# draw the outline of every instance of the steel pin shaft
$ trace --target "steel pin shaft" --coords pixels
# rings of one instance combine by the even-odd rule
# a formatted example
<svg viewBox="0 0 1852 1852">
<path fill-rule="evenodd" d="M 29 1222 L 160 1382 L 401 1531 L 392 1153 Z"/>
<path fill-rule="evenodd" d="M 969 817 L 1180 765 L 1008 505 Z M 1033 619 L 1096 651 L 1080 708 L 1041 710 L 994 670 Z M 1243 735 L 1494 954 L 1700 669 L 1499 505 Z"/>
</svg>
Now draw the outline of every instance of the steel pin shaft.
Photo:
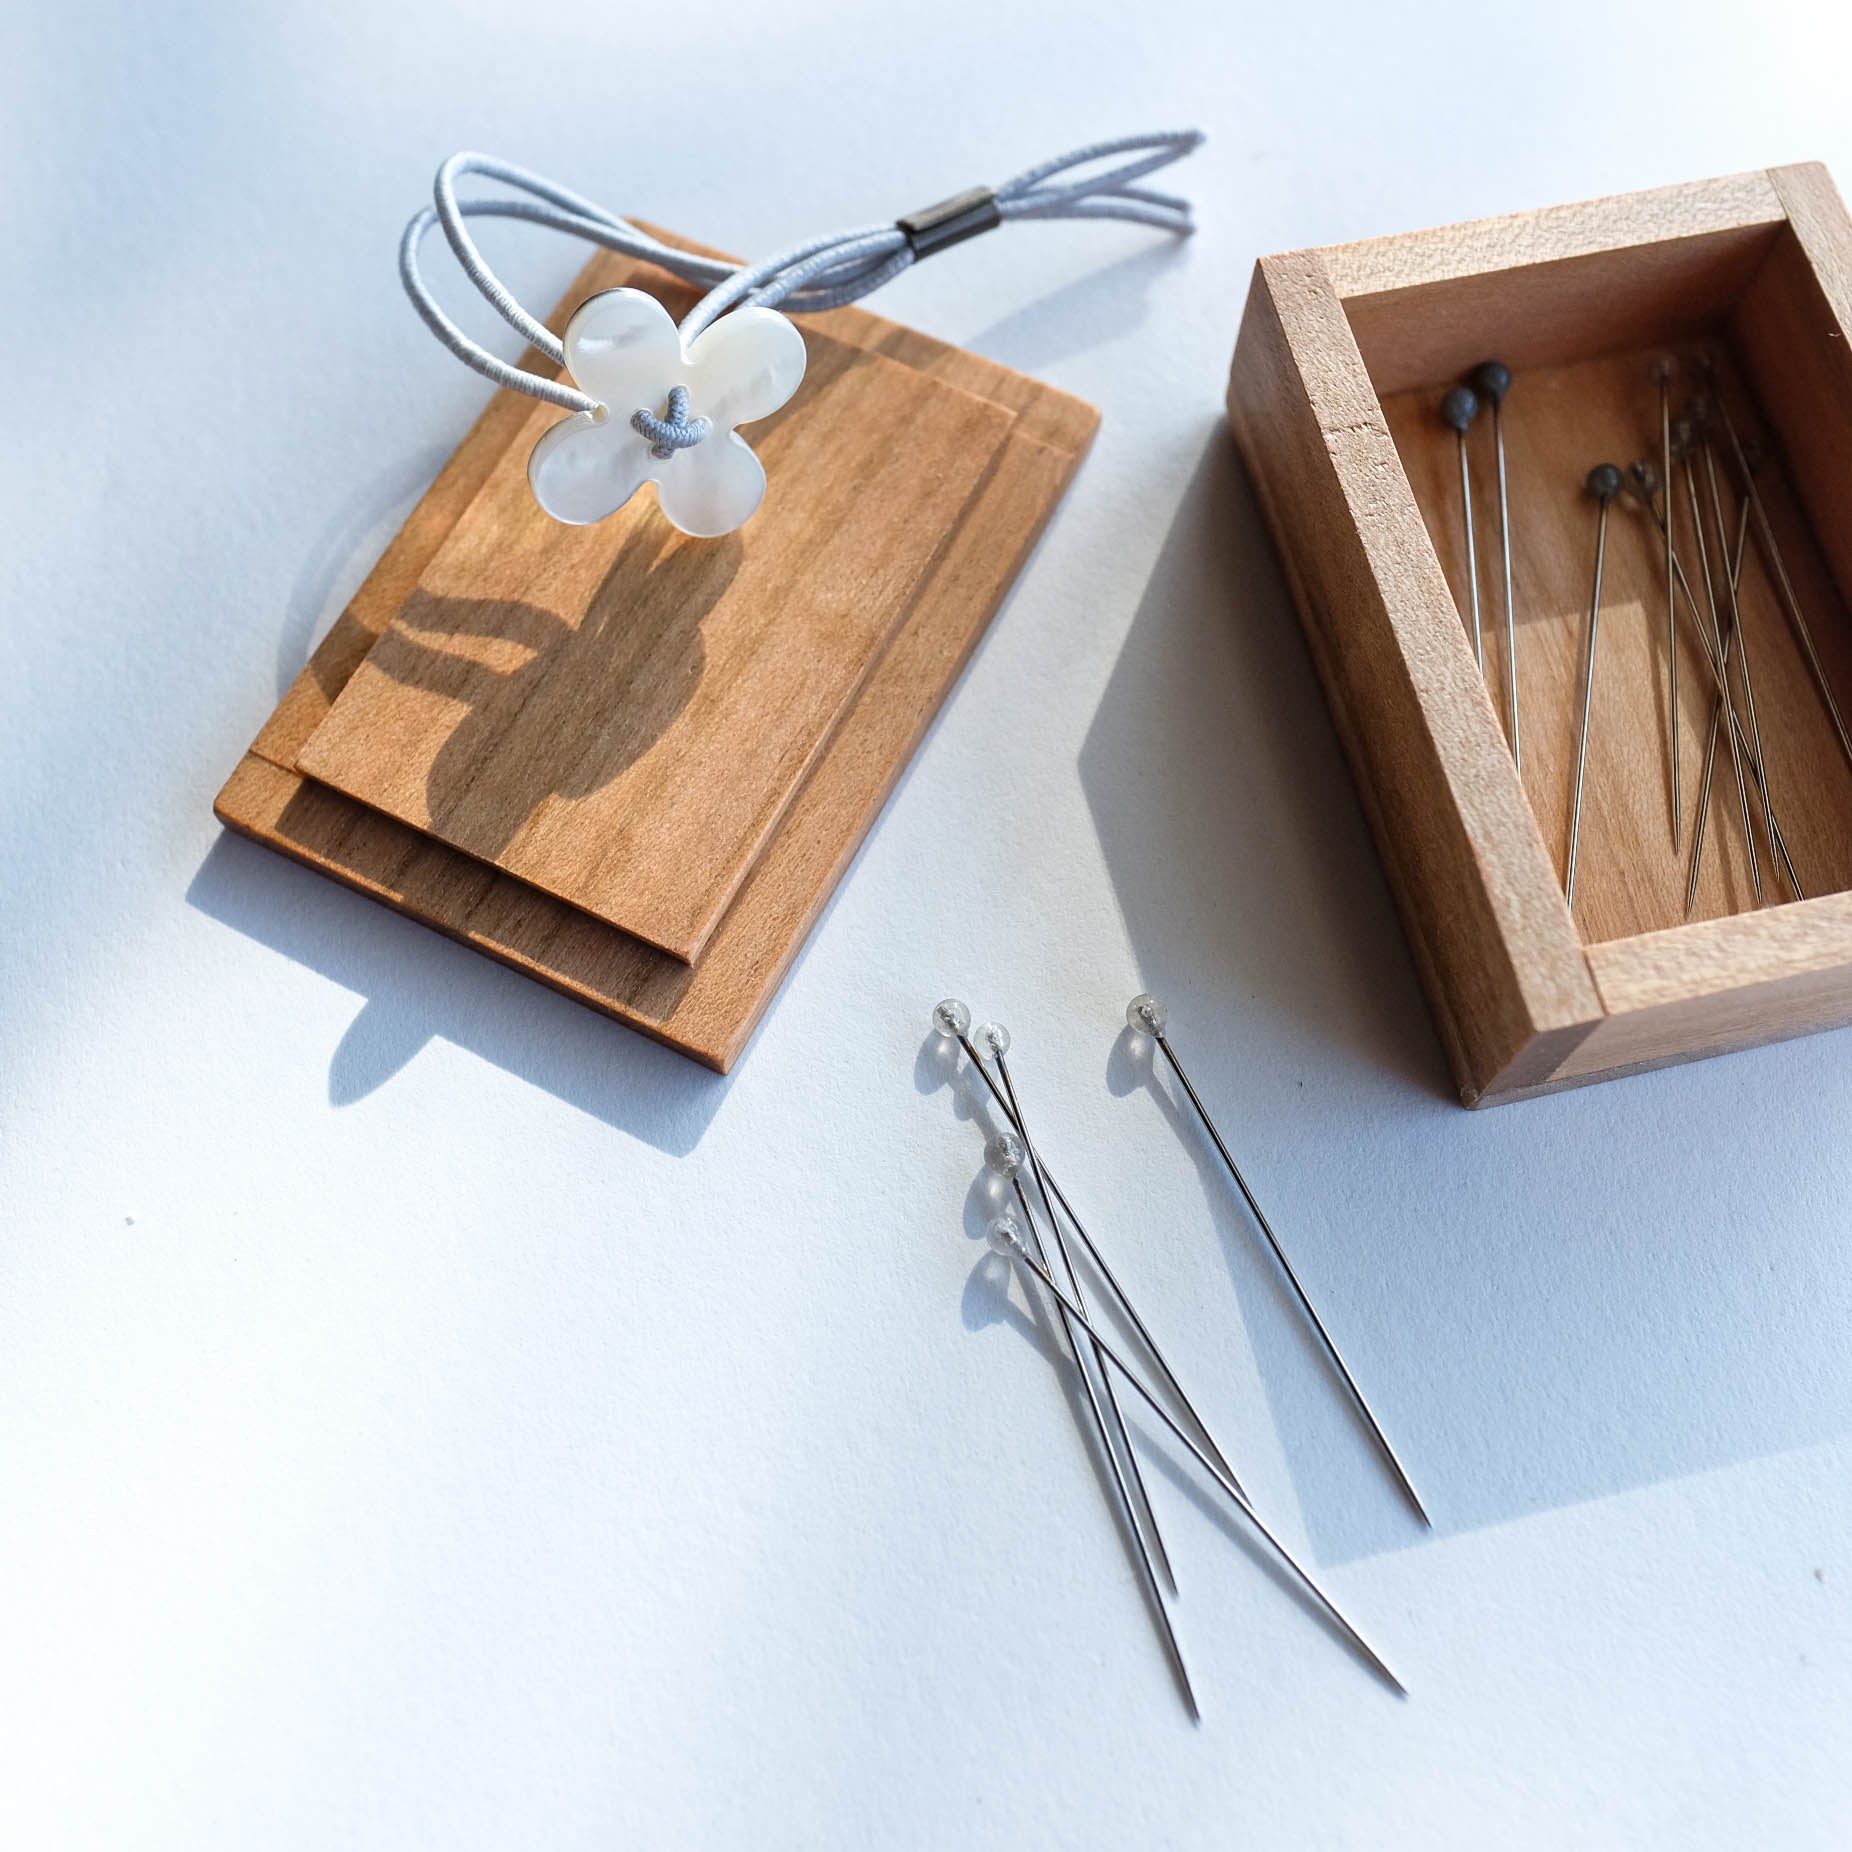
<svg viewBox="0 0 1852 1852">
<path fill-rule="evenodd" d="M 1099 1347 L 1083 1317 L 1077 1318 L 1048 1274 L 1045 1251 L 1029 1199 L 1018 1176 L 1012 1180 L 1039 1263 L 1037 1269 L 1054 1293 L 1070 1351 L 1132 1540 L 1143 1583 L 1157 1613 L 1166 1648 L 1182 1688 L 1191 1717 L 1200 1722 L 1200 1710 L 1193 1685 L 1140 1523 L 1137 1510 L 1091 1375 L 1082 1361 L 1079 1329 L 1086 1331 L 1098 1359 Z M 1147 1499 L 1145 1510 L 1173 1592 L 1176 1587 Z M 1122 1421 L 1119 1429 L 1135 1473 L 1138 1466 Z M 1099 1366 L 1107 1396 L 1113 1395 L 1103 1359 Z"/>
<path fill-rule="evenodd" d="M 1175 1592 L 1177 1585 L 1152 1502 L 1111 1381 L 1105 1373 L 1097 1342 L 1093 1344 L 1095 1360 L 1102 1372 L 1102 1386 L 1114 1436 L 1124 1448 L 1132 1482 L 1138 1494 L 1135 1510 L 1142 1508 L 1142 1519 L 1148 1530 L 1166 1580 Z M 1040 1184 L 1040 1168 L 1033 1139 L 1027 1131 L 1004 1056 L 999 1052 L 994 1057 L 1032 1172 Z M 1060 1256 L 1077 1304 L 1084 1315 L 1088 1314 L 1086 1298 L 1059 1223 L 1050 1209 L 1050 1226 L 1055 1249 Z M 1029 1210 L 1019 1176 L 1015 1182 L 1016 1192 Z"/>
<path fill-rule="evenodd" d="M 1125 1291 L 1044 1161 L 1034 1175 L 1044 1192 L 1052 1219 L 1058 1203 L 1125 1318 L 1132 1326 L 1164 1382 L 1198 1431 L 1199 1437 L 1223 1473 L 1238 1486 L 1238 1478 Z M 1010 1102 L 979 1057 L 968 1036 L 961 1036 L 958 1043 L 990 1092 L 991 1097 L 1028 1149 L 1028 1142 Z"/>
<path fill-rule="evenodd" d="M 1159 1030 L 1153 1036 L 1202 1122 L 1295 1295 L 1406 1498 L 1423 1525 L 1431 1527 L 1431 1521 L 1409 1477 L 1323 1321 L 1215 1123 L 1190 1080 L 1166 1032 Z"/>
<path fill-rule="evenodd" d="M 1716 407 L 1745 488 L 1758 533 L 1789 620 L 1801 646 L 1817 690 L 1825 706 L 1848 765 L 1852 765 L 1852 743 L 1817 650 L 1813 636 L 1794 590 L 1742 442 L 1721 391 L 1716 394 Z"/>
<path fill-rule="evenodd" d="M 1592 469 L 1587 480 L 1588 492 L 1597 498 L 1599 509 L 1597 541 L 1582 684 L 1582 697 L 1578 747 L 1576 757 L 1571 829 L 1565 888 L 1566 903 L 1573 914 L 1579 851 L 1579 840 L 1597 651 L 1606 537 L 1610 507 L 1624 480 L 1620 471 L 1609 463 Z"/>
</svg>

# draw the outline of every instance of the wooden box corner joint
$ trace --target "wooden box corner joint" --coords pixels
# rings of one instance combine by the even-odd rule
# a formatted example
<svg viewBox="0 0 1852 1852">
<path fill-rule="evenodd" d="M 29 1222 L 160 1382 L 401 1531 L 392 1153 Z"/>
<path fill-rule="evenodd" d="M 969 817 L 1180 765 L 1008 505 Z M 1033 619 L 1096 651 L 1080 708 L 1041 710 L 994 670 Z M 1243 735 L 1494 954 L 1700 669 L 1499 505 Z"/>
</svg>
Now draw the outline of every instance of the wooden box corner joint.
<svg viewBox="0 0 1852 1852">
<path fill-rule="evenodd" d="M 1852 220 L 1822 167 L 1798 166 L 1260 260 L 1230 370 L 1227 411 L 1269 523 L 1465 1103 L 1496 1103 L 1852 1022 L 1852 777 L 1767 585 L 1744 597 L 1772 790 L 1809 899 L 1755 908 L 1742 845 L 1718 821 L 1694 917 L 1684 918 L 1685 859 L 1672 856 L 1664 759 L 1664 579 L 1656 529 L 1616 516 L 1574 918 L 1563 900 L 1561 874 L 1593 521 L 1579 487 L 1590 465 L 1650 454 L 1659 430 L 1651 357 L 1700 345 L 1719 360 L 1730 401 L 1769 443 L 1760 483 L 1842 709 L 1852 703 Z M 1466 570 L 1452 442 L 1434 416 L 1440 393 L 1481 359 L 1513 367 L 1511 487 L 1524 767 L 1520 778 L 1460 615 Z M 1693 785 L 1710 691 L 1693 657 L 1680 739 Z"/>
<path fill-rule="evenodd" d="M 1090 405 L 855 307 L 804 319 L 810 368 L 792 404 L 750 431 L 772 481 L 766 504 L 741 533 L 706 543 L 676 534 L 647 490 L 606 523 L 568 529 L 539 512 L 526 485 L 526 457 L 555 409 L 505 390 L 490 403 L 260 733 L 214 805 L 224 823 L 725 1072 L 738 1057 L 834 888 L 1079 466 L 1099 421 Z M 554 328 L 591 292 L 625 285 L 647 289 L 680 315 L 694 294 L 663 271 L 605 253 L 591 260 L 555 313 Z"/>
</svg>

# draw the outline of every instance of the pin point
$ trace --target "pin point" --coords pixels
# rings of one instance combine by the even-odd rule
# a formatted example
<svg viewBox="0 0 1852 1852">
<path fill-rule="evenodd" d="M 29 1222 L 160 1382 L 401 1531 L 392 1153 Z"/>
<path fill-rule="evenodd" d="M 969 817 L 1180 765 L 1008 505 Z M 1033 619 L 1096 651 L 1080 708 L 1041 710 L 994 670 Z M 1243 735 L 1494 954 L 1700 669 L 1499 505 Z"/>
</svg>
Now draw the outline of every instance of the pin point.
<svg viewBox="0 0 1852 1852">
<path fill-rule="evenodd" d="M 1270 1548 L 1271 1552 L 1365 1661 L 1401 1696 L 1407 1690 L 1385 1662 L 1259 1516 L 1247 1499 L 1216 1471 L 1208 1457 L 1110 1341 L 1097 1331 L 1030 1250 L 1013 1216 L 1000 1216 L 991 1223 L 987 1235 L 993 1250 L 1035 1276 L 1072 1320 L 1087 1332 L 1102 1355 L 1210 1477 L 1212 1483 Z"/>
<path fill-rule="evenodd" d="M 1506 451 L 1503 424 L 1503 405 L 1512 383 L 1511 370 L 1501 362 L 1489 359 L 1475 368 L 1469 384 L 1478 397 L 1491 403 L 1496 463 L 1506 634 L 1506 681 L 1510 736 L 1515 766 L 1521 778 L 1522 766 L 1515 614 Z"/>
</svg>

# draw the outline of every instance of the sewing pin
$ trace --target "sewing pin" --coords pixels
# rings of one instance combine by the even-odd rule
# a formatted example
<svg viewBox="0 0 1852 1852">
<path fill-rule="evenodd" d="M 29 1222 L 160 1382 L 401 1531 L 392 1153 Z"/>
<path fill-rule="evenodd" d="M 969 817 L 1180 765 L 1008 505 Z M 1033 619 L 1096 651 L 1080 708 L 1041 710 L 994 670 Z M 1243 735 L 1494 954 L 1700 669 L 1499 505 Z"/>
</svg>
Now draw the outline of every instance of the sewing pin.
<svg viewBox="0 0 1852 1852">
<path fill-rule="evenodd" d="M 977 1028 L 974 1038 L 976 1048 L 984 1052 L 997 1067 L 1020 1143 L 1036 1181 L 1050 1207 L 1049 1223 L 1055 1247 L 1083 1318 L 1090 1315 L 1080 1279 L 1042 1176 L 1035 1144 L 1026 1127 L 1004 1059 L 1010 1043 L 1008 1030 L 994 1021 Z M 1137 1498 L 1136 1510 L 1142 1509 L 1143 1520 L 1154 1543 L 1167 1580 L 1175 1591 L 1176 1583 L 1137 1456 L 1126 1429 L 1114 1387 L 1094 1343 L 1094 1359 L 1100 1373 L 1113 1435 L 1125 1452 Z M 1013 1171 L 1010 1177 L 1027 1213 L 1028 1207 L 1019 1176 Z"/>
<path fill-rule="evenodd" d="M 1716 689 L 1701 783 L 1697 830 L 1694 836 L 1693 870 L 1688 882 L 1686 912 L 1692 911 L 1700 871 L 1716 752 L 1723 717 L 1729 715 L 1735 750 L 1747 749 L 1748 740 L 1729 694 L 1725 673 L 1704 630 L 1702 614 L 1675 548 L 1670 550 L 1674 580 L 1685 601 L 1688 623 Z M 1663 534 L 1667 524 L 1653 498 L 1660 487 L 1657 466 L 1642 458 L 1629 466 L 1628 492 L 1644 507 Z M 1802 891 L 1777 817 L 1774 823 L 1774 847 L 1798 897 Z M 1746 537 L 1747 503 L 1740 507 L 1737 538 L 1731 569 L 1739 583 Z M 1724 638 L 1723 664 L 1727 664 L 1732 639 Z M 1760 768 L 1750 760 L 1750 777 L 1760 779 Z"/>
<path fill-rule="evenodd" d="M 1671 520 L 1670 485 L 1672 478 L 1672 435 L 1671 390 L 1677 363 L 1668 355 L 1656 362 L 1655 375 L 1660 401 L 1662 450 L 1661 461 L 1662 479 L 1667 486 L 1666 517 L 1663 524 L 1667 605 L 1666 620 L 1667 671 L 1669 700 L 1668 736 L 1671 780 L 1672 837 L 1675 854 L 1682 843 L 1682 804 L 1679 705 L 1678 648 L 1676 629 L 1676 591 L 1674 583 L 1674 546 Z M 1647 506 L 1652 507 L 1649 488 Z"/>
<path fill-rule="evenodd" d="M 1692 861 L 1688 881 L 1685 908 L 1687 918 L 1693 912 L 1700 879 L 1717 751 L 1725 705 L 1720 697 L 1714 699 L 1703 764 Z M 1746 537 L 1747 499 L 1739 509 L 1739 528 L 1735 554 L 1731 567 L 1733 580 L 1739 577 Z"/>
<path fill-rule="evenodd" d="M 1207 1132 L 1304 1312 L 1407 1500 L 1423 1525 L 1431 1528 L 1431 1521 L 1403 1466 L 1287 1256 L 1285 1250 L 1191 1081 L 1167 1033 L 1168 1009 L 1161 999 L 1147 993 L 1134 997 L 1126 1009 L 1127 1026 L 1136 1034 L 1149 1037 L 1164 1055 Z"/>
<path fill-rule="evenodd" d="M 1023 1141 L 1014 1130 L 1005 1130 L 988 1141 L 985 1150 L 985 1166 L 990 1172 L 1014 1191 L 1039 1248 L 1042 1244 L 1033 1207 L 1024 1190 L 1021 1173 L 1028 1152 Z M 1143 1523 L 1150 1536 L 1159 1568 L 1174 1594 L 1179 1587 L 1141 1473 L 1110 1384 L 1101 1368 L 1115 1431 L 1130 1460 Z M 1078 1280 L 1070 1261 L 1065 1268 L 1079 1298 Z M 1093 1393 L 1090 1379 L 1087 1385 L 1090 1400 Z M 1078 1300 L 1085 1310 L 1084 1297 Z M 1119 1469 L 1114 1461 L 1115 1477 Z"/>
<path fill-rule="evenodd" d="M 1200 1438 L 1220 1469 L 1233 1483 L 1240 1484 L 1220 1447 L 1181 1384 L 1140 1314 L 1043 1159 L 1039 1178 L 1051 1198 L 1048 1205 L 1050 1216 L 1063 1212 L 1121 1312 L 1133 1328 L 1162 1379 L 1195 1426 Z M 960 999 L 946 998 L 936 1005 L 931 1017 L 938 1032 L 958 1044 L 1012 1130 L 1020 1134 L 1020 1128 L 1001 1088 L 982 1062 L 970 1038 L 971 1011 Z"/>
<path fill-rule="evenodd" d="M 1506 450 L 1501 411 L 1512 382 L 1511 370 L 1500 361 L 1488 360 L 1477 367 L 1471 377 L 1471 386 L 1478 397 L 1491 403 L 1496 463 L 1506 637 L 1506 677 L 1510 735 L 1514 765 L 1521 779 L 1522 768 L 1515 615 Z"/>
<path fill-rule="evenodd" d="M 1831 689 L 1807 620 L 1796 596 L 1742 441 L 1720 390 L 1715 395 L 1715 405 L 1745 487 L 1760 540 L 1776 581 L 1785 610 L 1799 642 L 1848 764 L 1852 766 L 1852 742 Z"/>
<path fill-rule="evenodd" d="M 1208 1457 L 1125 1359 L 1088 1321 L 1026 1247 L 1016 1218 L 1006 1212 L 991 1221 L 987 1236 L 994 1251 L 1031 1271 L 1093 1340 L 1102 1354 L 1209 1476 L 1218 1491 L 1234 1505 L 1282 1563 L 1369 1664 L 1399 1693 L 1407 1695 L 1403 1684 L 1259 1516 L 1249 1500 L 1216 1471 Z"/>
<path fill-rule="evenodd" d="M 1586 489 L 1599 503 L 1599 516 L 1592 592 L 1584 664 L 1580 727 L 1575 774 L 1573 808 L 1565 893 L 1567 903 L 1573 913 L 1579 848 L 1579 833 L 1581 820 L 1595 668 L 1608 516 L 1611 504 L 1623 485 L 1622 471 L 1610 464 L 1599 465 L 1589 472 Z"/>
<path fill-rule="evenodd" d="M 1744 755 L 1734 719 L 1735 709 L 1729 679 L 1728 645 L 1723 631 L 1720 605 L 1711 566 L 1708 543 L 1697 492 L 1694 454 L 1697 438 L 1691 419 L 1683 418 L 1675 428 L 1675 447 L 1682 460 L 1690 515 L 1697 542 L 1701 575 L 1706 587 L 1712 653 L 1721 675 L 1720 694 L 1730 711 L 1731 724 L 1726 727 L 1726 739 L 1732 753 L 1756 903 L 1759 908 L 1765 898 L 1744 770 Z M 1727 543 L 1720 535 L 1719 548 Z M 1695 895 L 1695 883 L 1687 892 Z"/>
<path fill-rule="evenodd" d="M 1441 407 L 1442 420 L 1456 432 L 1464 524 L 1465 549 L 1469 584 L 1471 625 L 1477 663 L 1482 677 L 1485 672 L 1479 582 L 1477 569 L 1471 472 L 1467 436 L 1478 410 L 1478 399 L 1471 389 L 1457 385 L 1444 396 Z"/>
<path fill-rule="evenodd" d="M 1124 1472 L 1115 1449 L 1108 1438 L 1106 1421 L 1091 1374 L 1080 1361 L 1080 1341 L 1075 1317 L 1065 1304 L 1057 1305 L 1101 1447 L 1107 1459 L 1119 1503 L 1133 1541 L 1143 1584 L 1158 1616 L 1163 1638 L 1193 1720 L 1200 1721 L 1201 1713 L 1169 1609 L 1164 1598 Z M 1029 1199 L 1023 1189 L 1015 1166 L 1008 1173 L 1032 1242 L 1039 1272 L 1053 1284 L 1047 1273 L 1046 1253 Z M 1145 1514 L 1173 1593 L 1177 1587 L 1147 1500 Z M 1111 1378 L 1102 1359 L 1098 1365 L 1102 1384 L 1110 1401 L 1113 1397 Z M 1119 1430 L 1136 1476 L 1138 1468 L 1122 1422 Z M 989 1225 L 994 1230 L 1000 1221 L 1015 1222 L 1007 1211 Z M 1094 1343 L 1096 1359 L 1100 1352 Z"/>
</svg>

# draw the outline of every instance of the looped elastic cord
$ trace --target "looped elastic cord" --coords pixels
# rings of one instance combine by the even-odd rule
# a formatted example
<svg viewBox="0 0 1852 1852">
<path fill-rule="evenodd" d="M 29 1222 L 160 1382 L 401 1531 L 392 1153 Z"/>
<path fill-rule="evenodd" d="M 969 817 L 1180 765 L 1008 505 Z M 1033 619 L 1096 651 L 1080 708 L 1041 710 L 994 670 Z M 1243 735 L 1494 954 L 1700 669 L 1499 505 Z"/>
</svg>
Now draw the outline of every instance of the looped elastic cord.
<svg viewBox="0 0 1852 1852">
<path fill-rule="evenodd" d="M 451 156 L 436 172 L 432 204 L 413 216 L 400 242 L 399 265 L 403 286 L 422 319 L 448 351 L 494 383 L 574 411 L 599 413 L 609 409 L 582 391 L 515 366 L 474 342 L 439 306 L 420 273 L 419 251 L 427 232 L 439 224 L 462 269 L 490 305 L 536 350 L 563 368 L 564 345 L 527 312 L 490 268 L 470 234 L 467 221 L 481 217 L 513 218 L 547 226 L 660 267 L 708 290 L 680 326 L 684 347 L 724 312 L 743 303 L 813 313 L 856 300 L 896 277 L 920 258 L 1010 219 L 1122 219 L 1186 236 L 1195 229 L 1188 200 L 1138 184 L 1143 178 L 1192 152 L 1204 140 L 1199 131 L 1180 131 L 1100 141 L 1031 168 L 995 190 L 977 189 L 898 221 L 817 237 L 752 266 L 738 266 L 670 246 L 593 202 L 511 163 L 467 151 Z M 641 408 L 631 420 L 659 457 L 703 440 L 705 420 L 677 418 L 673 394 L 663 417 Z M 472 175 L 504 185 L 527 197 L 458 200 L 456 182 Z M 1075 178 L 1074 170 L 1105 162 L 1117 164 Z"/>
</svg>

